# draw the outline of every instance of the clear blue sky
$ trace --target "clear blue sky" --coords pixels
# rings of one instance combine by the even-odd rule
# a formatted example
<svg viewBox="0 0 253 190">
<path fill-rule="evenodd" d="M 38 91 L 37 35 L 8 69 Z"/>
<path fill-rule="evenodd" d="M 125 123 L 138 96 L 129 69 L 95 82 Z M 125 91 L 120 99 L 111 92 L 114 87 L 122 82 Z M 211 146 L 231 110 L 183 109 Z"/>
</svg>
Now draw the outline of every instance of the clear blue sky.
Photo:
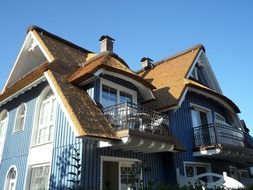
<svg viewBox="0 0 253 190">
<path fill-rule="evenodd" d="M 140 0 L 130 0 L 126 1 L 112 0 L 103 1 L 95 0 L 91 1 L 77 0 L 73 1 L 45 0 L 41 1 L 35 0 L 15 1 L 0 1 L 0 87 L 2 88 L 14 63 L 25 37 L 27 27 L 32 24 L 40 26 L 47 30 L 95 52 L 99 51 L 99 46 L 98 39 L 103 34 L 107 34 L 116 39 L 115 46 L 115 52 L 128 62 L 132 69 L 136 70 L 140 68 L 139 59 L 144 56 L 148 56 L 156 61 L 166 57 L 199 43 L 204 45 L 211 65 L 221 86 L 223 93 L 235 102 L 241 109 L 241 118 L 245 120 L 248 127 L 253 131 L 253 90 L 252 79 L 253 71 L 253 1 L 249 0 L 239 1 L 241 0 L 214 0 L 210 1 L 196 0 L 158 0 L 154 1 Z"/>
</svg>

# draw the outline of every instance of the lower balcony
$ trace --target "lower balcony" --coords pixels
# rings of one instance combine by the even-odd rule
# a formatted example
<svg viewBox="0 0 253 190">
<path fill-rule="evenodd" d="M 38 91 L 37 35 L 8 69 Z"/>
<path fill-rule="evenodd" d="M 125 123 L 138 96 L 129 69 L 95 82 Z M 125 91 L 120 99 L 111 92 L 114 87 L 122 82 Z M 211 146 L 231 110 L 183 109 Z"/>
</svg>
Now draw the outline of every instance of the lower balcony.
<svg viewBox="0 0 253 190">
<path fill-rule="evenodd" d="M 108 121 L 115 130 L 117 134 L 122 140 L 121 142 L 112 142 L 103 144 L 101 141 L 99 147 L 110 146 L 115 149 L 120 149 L 151 153 L 152 152 L 175 151 L 180 151 L 184 149 L 178 141 L 173 137 L 169 130 L 169 120 L 167 116 L 161 113 L 148 109 L 139 106 L 135 104 L 129 103 L 123 103 L 108 107 L 103 109 L 103 112 Z"/>
<path fill-rule="evenodd" d="M 195 146 L 193 155 L 196 156 L 211 157 L 228 160 L 232 161 L 240 159 L 240 161 L 245 162 L 251 162 L 253 158 L 253 141 L 252 137 L 248 134 L 248 143 L 246 143 L 245 133 L 241 130 L 234 128 L 230 126 L 218 123 L 210 123 L 212 124 L 203 125 L 198 127 L 194 127 L 193 132 Z"/>
</svg>

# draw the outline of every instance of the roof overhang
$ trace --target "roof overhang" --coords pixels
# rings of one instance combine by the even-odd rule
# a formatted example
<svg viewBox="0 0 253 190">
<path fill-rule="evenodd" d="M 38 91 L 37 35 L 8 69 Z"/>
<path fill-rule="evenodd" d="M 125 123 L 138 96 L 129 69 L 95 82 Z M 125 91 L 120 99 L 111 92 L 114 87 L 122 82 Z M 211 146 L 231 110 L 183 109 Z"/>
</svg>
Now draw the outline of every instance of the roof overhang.
<svg viewBox="0 0 253 190">
<path fill-rule="evenodd" d="M 195 85 L 193 84 L 188 84 L 186 90 L 187 91 L 192 91 L 207 97 L 212 99 L 218 102 L 224 106 L 226 108 L 232 112 L 240 113 L 240 110 L 234 102 L 225 96 L 222 95 L 211 90 L 207 88 L 203 88 Z"/>
<path fill-rule="evenodd" d="M 31 89 L 31 88 L 36 86 L 42 82 L 46 80 L 43 74 L 43 72 L 47 70 L 50 63 L 46 62 L 39 67 L 35 70 L 28 74 L 18 81 L 11 86 L 5 89 L 5 90 L 0 96 L 0 106 L 7 103 L 8 102 L 17 97 L 21 94 L 25 93 L 26 91 Z"/>
<path fill-rule="evenodd" d="M 121 139 L 121 141 L 116 141 L 106 142 L 100 141 L 98 145 L 99 148 L 107 147 L 111 147 L 113 149 L 120 149 L 126 151 L 130 151 L 146 153 L 167 152 L 175 152 L 184 151 L 184 149 L 180 143 L 176 141 L 174 137 L 172 136 L 164 136 L 142 132 L 136 130 L 128 129 L 124 129 L 116 131 L 118 135 Z"/>
</svg>

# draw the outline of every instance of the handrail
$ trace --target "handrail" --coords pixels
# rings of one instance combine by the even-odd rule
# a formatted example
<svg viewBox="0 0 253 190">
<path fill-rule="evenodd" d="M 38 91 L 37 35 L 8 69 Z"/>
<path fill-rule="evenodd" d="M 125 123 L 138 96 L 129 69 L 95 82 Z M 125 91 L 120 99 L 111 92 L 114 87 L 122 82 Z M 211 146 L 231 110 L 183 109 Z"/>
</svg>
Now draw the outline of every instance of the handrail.
<svg viewBox="0 0 253 190">
<path fill-rule="evenodd" d="M 169 123 L 169 119 L 166 115 L 156 111 L 141 107 L 137 105 L 132 103 L 126 102 L 127 103 L 123 103 L 104 108 L 103 107 L 103 112 L 107 119 L 114 128 L 115 130 L 126 129 L 130 129 L 137 130 L 142 132 L 146 132 L 165 136 L 169 136 L 169 129 L 168 131 Z"/>
<path fill-rule="evenodd" d="M 253 149 L 253 137 L 249 134 L 245 132 L 244 131 L 245 145 L 248 149 L 249 148 Z"/>
<path fill-rule="evenodd" d="M 236 129 L 231 126 L 223 124 L 217 123 L 211 123 L 209 124 L 203 125 L 196 127 L 193 128 L 193 132 L 195 143 L 195 147 L 205 146 L 219 144 L 226 144 L 244 147 L 244 134 L 242 130 Z"/>
</svg>

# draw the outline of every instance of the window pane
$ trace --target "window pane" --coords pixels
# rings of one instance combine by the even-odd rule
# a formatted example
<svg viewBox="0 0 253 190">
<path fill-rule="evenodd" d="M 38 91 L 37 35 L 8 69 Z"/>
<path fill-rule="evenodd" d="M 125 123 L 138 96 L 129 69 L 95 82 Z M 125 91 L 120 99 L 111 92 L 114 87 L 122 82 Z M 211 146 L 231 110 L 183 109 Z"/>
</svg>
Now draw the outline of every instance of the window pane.
<svg viewBox="0 0 253 190">
<path fill-rule="evenodd" d="M 186 172 L 186 176 L 189 177 L 193 177 L 194 175 L 194 168 L 191 166 L 186 166 L 185 168 Z"/>
<path fill-rule="evenodd" d="M 132 97 L 133 96 L 124 92 L 120 92 L 120 103 L 125 103 L 126 102 L 131 103 L 133 102 L 132 98 L 133 99 Z"/>
<path fill-rule="evenodd" d="M 102 102 L 103 107 L 107 107 L 117 104 L 117 90 L 113 88 L 111 88 L 107 86 L 103 85 L 102 88 L 102 99 L 101 104 Z"/>
<path fill-rule="evenodd" d="M 50 97 L 42 102 L 40 113 L 39 123 L 38 128 L 37 135 L 37 139 L 36 143 L 39 144 L 46 143 L 52 141 L 53 136 L 54 126 L 56 111 L 56 100 L 54 97 L 50 96 Z"/>
<path fill-rule="evenodd" d="M 33 190 L 46 190 L 48 187 L 49 168 L 49 166 L 44 166 L 40 167 L 32 168 L 31 176 L 31 180 L 30 189 Z"/>
</svg>

